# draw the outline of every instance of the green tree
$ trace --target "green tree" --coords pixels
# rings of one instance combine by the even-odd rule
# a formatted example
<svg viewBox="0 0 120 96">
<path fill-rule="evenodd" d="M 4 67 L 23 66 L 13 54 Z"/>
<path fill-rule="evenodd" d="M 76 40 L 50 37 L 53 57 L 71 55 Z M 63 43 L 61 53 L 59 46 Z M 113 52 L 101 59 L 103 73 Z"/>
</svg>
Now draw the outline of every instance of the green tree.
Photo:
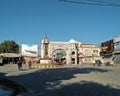
<svg viewBox="0 0 120 96">
<path fill-rule="evenodd" d="M 18 53 L 19 51 L 19 46 L 15 41 L 11 40 L 6 40 L 0 44 L 0 53 Z"/>
</svg>

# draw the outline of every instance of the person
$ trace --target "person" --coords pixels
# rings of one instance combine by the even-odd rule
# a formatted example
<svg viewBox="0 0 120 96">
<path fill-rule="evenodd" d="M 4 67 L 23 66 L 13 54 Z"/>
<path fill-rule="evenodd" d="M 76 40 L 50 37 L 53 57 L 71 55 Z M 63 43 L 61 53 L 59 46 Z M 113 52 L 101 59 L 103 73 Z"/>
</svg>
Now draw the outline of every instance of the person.
<svg viewBox="0 0 120 96">
<path fill-rule="evenodd" d="M 29 69 L 31 69 L 32 63 L 30 60 L 28 63 Z"/>
<path fill-rule="evenodd" d="M 18 70 L 21 70 L 22 68 L 22 61 L 20 60 L 19 59 L 17 63 L 18 65 Z"/>
<path fill-rule="evenodd" d="M 96 60 L 93 59 L 92 61 L 93 65 L 94 66 L 95 66 Z"/>
<path fill-rule="evenodd" d="M 82 58 L 80 61 L 80 62 L 81 67 L 84 63 L 84 60 Z"/>
</svg>

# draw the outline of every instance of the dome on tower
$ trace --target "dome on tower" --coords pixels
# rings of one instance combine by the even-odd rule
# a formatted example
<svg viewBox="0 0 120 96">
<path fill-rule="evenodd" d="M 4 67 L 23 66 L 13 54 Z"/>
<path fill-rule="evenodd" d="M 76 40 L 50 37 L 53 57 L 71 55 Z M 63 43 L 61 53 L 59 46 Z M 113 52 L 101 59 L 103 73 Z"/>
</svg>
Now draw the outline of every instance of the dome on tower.
<svg viewBox="0 0 120 96">
<path fill-rule="evenodd" d="M 72 38 L 69 42 L 72 43 L 77 43 L 77 41 Z"/>
<path fill-rule="evenodd" d="M 45 37 L 41 42 L 42 44 L 46 44 L 47 43 L 48 45 L 49 41 L 47 37 Z"/>
<path fill-rule="evenodd" d="M 45 36 L 41 43 L 44 44 L 48 44 L 49 42 L 49 41 L 46 35 L 46 31 L 45 34 Z"/>
<path fill-rule="evenodd" d="M 44 43 L 49 43 L 49 41 L 47 37 L 45 38 L 44 39 Z"/>
</svg>

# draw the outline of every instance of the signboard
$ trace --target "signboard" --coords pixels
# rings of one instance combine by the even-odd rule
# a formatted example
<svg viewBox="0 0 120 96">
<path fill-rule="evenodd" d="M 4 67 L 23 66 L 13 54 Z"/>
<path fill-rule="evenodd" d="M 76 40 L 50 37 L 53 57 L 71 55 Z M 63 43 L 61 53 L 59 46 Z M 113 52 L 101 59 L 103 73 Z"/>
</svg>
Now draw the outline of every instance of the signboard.
<svg viewBox="0 0 120 96">
<path fill-rule="evenodd" d="M 84 48 L 83 51 L 85 56 L 92 56 L 92 50 L 89 48 Z"/>
<path fill-rule="evenodd" d="M 108 49 L 108 46 L 105 46 L 101 47 L 102 50 L 104 50 Z"/>
<path fill-rule="evenodd" d="M 21 46 L 22 50 L 21 52 L 22 56 L 24 56 L 37 57 L 38 55 L 38 45 L 36 44 L 29 45 L 27 44 L 22 44 L 22 48 Z"/>
<path fill-rule="evenodd" d="M 114 45 L 114 50 L 116 51 L 120 51 L 120 42 L 116 42 Z"/>
</svg>

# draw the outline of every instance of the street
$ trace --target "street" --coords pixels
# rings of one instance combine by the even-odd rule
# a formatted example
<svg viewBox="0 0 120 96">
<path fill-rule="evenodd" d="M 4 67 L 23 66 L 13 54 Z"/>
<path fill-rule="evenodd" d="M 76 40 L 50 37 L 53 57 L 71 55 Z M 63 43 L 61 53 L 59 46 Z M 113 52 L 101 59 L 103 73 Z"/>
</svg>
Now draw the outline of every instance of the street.
<svg viewBox="0 0 120 96">
<path fill-rule="evenodd" d="M 18 71 L 17 69 L 17 65 L 6 65 L 4 66 L 0 66 L 0 77 L 9 79 L 14 81 L 20 84 L 25 86 L 30 91 L 27 93 L 26 94 L 30 96 L 120 96 L 120 69 L 119 67 L 107 66 L 109 67 L 101 66 L 103 67 L 84 66 L 72 66 L 66 67 L 68 66 L 64 66 L 61 68 L 57 68 L 51 69 L 53 68 L 47 69 L 28 69 L 28 67 L 27 66 L 23 66 L 23 70 L 22 71 Z"/>
</svg>

